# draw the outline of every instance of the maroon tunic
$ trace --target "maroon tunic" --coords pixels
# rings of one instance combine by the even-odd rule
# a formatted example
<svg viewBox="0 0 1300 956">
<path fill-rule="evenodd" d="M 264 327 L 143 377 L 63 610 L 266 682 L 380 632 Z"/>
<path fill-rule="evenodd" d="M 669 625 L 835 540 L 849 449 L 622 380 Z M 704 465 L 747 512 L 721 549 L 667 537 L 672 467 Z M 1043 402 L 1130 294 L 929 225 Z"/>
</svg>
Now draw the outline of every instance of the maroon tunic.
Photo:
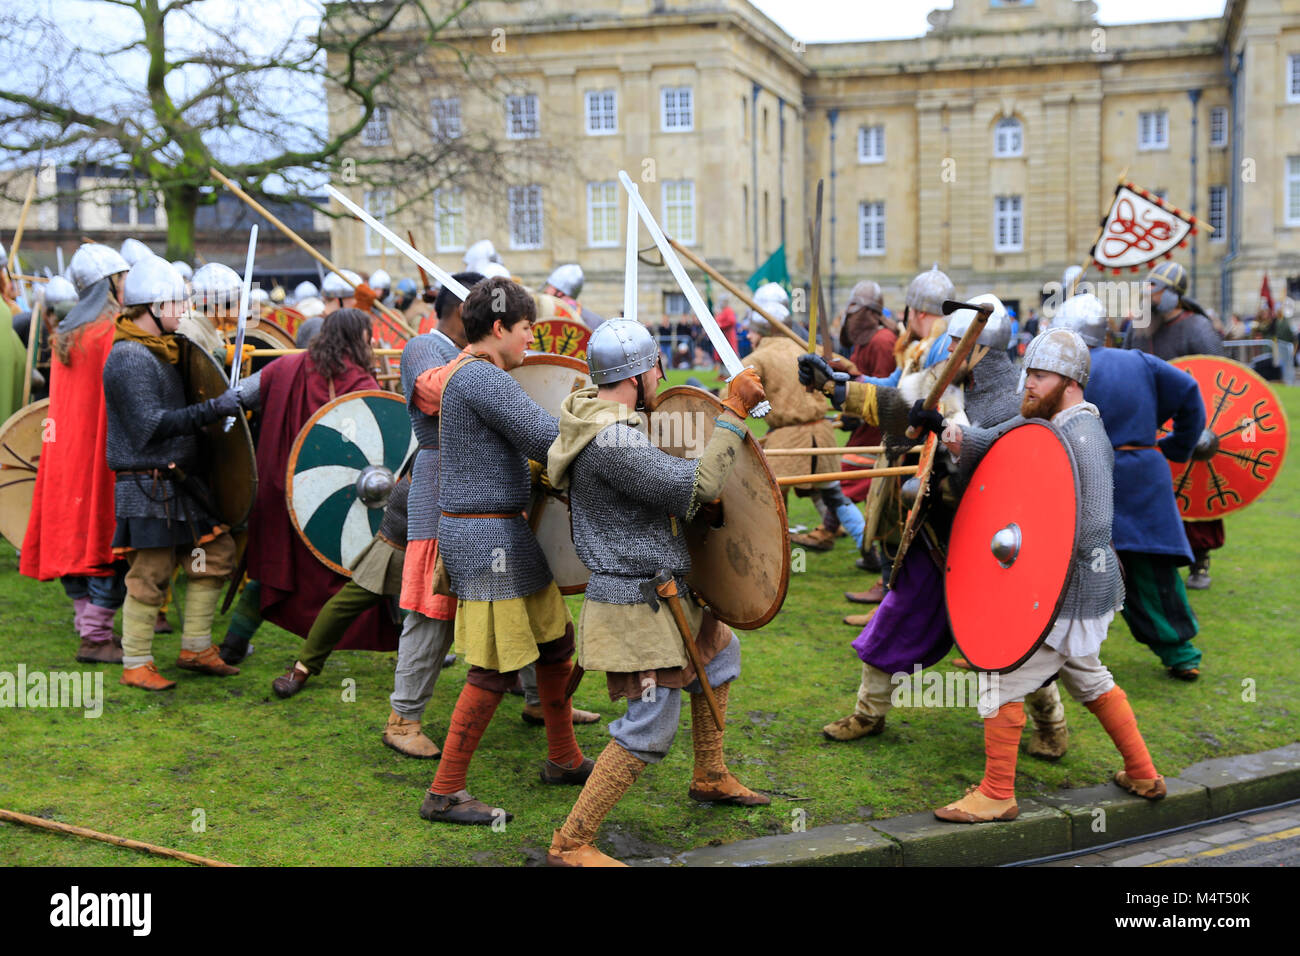
<svg viewBox="0 0 1300 956">
<path fill-rule="evenodd" d="M 264 618 L 304 638 L 324 605 L 348 580 L 329 569 L 309 551 L 292 525 L 287 509 L 285 489 L 288 460 L 294 440 L 310 416 L 331 399 L 328 379 L 317 372 L 305 352 L 277 359 L 262 369 L 260 383 L 262 418 L 257 453 L 259 483 L 256 501 L 249 521 L 248 577 L 261 583 L 261 611 Z M 395 650 L 399 632 L 383 603 L 359 616 L 344 634 L 338 649 Z M 380 386 L 367 371 L 350 364 L 334 381 L 335 396 Z"/>
<path fill-rule="evenodd" d="M 858 344 L 849 359 L 862 375 L 873 377 L 887 377 L 893 373 L 896 367 L 894 348 L 897 338 L 896 333 L 882 326 L 877 329 L 865 343 Z M 881 444 L 882 434 L 879 426 L 863 423 L 857 427 L 848 439 L 848 446 L 873 446 Z M 856 502 L 865 500 L 870 486 L 871 478 L 841 482 L 841 487 L 847 497 Z"/>
</svg>

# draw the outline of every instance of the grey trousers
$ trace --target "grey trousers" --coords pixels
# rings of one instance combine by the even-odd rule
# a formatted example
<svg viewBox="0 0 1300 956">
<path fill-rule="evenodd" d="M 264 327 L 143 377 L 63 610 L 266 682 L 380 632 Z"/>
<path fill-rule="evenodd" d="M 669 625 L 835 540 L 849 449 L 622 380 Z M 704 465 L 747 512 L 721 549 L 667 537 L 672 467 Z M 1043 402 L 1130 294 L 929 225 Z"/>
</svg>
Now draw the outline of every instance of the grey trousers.
<svg viewBox="0 0 1300 956">
<path fill-rule="evenodd" d="M 541 702 L 534 662 L 520 669 L 519 674 L 520 683 L 523 690 L 526 705 L 539 707 Z"/>
<path fill-rule="evenodd" d="M 628 699 L 627 713 L 609 724 L 610 734 L 619 745 L 646 763 L 659 763 L 667 754 L 678 730 L 681 708 L 681 690 L 651 686 L 642 696 Z M 716 688 L 738 677 L 740 673 L 740 641 L 733 635 L 732 641 L 704 667 L 711 687 Z M 689 693 L 702 693 L 698 679 L 684 689 Z"/>
<path fill-rule="evenodd" d="M 435 620 L 413 611 L 407 614 L 399 640 L 398 657 L 394 679 L 394 688 L 390 701 L 393 711 L 405 719 L 419 721 L 432 695 L 433 689 L 443 666 L 444 658 L 450 651 L 454 638 L 454 621 Z"/>
</svg>

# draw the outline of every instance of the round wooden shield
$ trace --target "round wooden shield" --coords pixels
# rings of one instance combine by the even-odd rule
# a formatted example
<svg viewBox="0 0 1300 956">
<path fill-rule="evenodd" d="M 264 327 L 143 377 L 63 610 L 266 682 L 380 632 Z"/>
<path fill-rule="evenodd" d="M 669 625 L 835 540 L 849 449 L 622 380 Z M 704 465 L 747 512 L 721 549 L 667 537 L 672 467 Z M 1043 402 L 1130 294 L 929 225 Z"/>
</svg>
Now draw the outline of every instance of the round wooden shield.
<svg viewBox="0 0 1300 956">
<path fill-rule="evenodd" d="M 591 330 L 584 325 L 562 319 L 551 319 L 536 322 L 533 327 L 534 336 L 533 349 L 538 352 L 563 355 L 585 360 L 587 344 L 591 336 Z"/>
<path fill-rule="evenodd" d="M 1077 542 L 1078 494 L 1077 470 L 1069 446 L 1049 423 L 1037 419 L 1015 427 L 998 439 L 975 469 L 957 509 L 948 546 L 945 585 L 947 611 L 955 642 L 977 671 L 1005 672 L 1016 669 L 1035 651 L 1053 627 L 1071 575 Z M 1027 494 L 1024 479 L 1027 469 L 1032 469 L 1035 490 Z"/>
<path fill-rule="evenodd" d="M 255 452 L 248 422 L 242 414 L 231 418 L 229 428 L 224 420 L 204 427 L 200 433 L 200 462 L 195 474 L 206 483 L 212 493 L 211 505 L 219 518 L 233 530 L 242 526 L 250 514 L 256 497 L 257 477 Z M 204 401 L 224 393 L 228 388 L 228 373 L 202 348 L 179 336 L 181 356 L 178 366 L 182 372 L 188 404 Z"/>
<path fill-rule="evenodd" d="M 780 609 L 786 596 L 790 571 L 790 550 L 784 498 L 762 451 L 750 434 L 722 492 L 722 526 L 708 526 L 697 520 L 687 525 L 686 532 L 693 567 L 687 582 L 712 609 L 717 618 L 736 629 L 751 630 L 764 626 Z M 662 450 L 681 458 L 699 454 L 715 427 L 715 418 L 724 410 L 720 401 L 709 392 L 689 386 L 676 386 L 661 393 L 650 425 L 650 439 Z"/>
<path fill-rule="evenodd" d="M 1217 356 L 1193 355 L 1177 358 L 1170 363 L 1193 376 L 1199 385 L 1206 410 L 1206 431 L 1214 434 L 1188 462 L 1170 462 L 1176 501 L 1182 518 L 1189 521 L 1213 520 L 1251 504 L 1270 486 L 1280 472 L 1287 449 L 1287 420 L 1279 401 L 1264 379 L 1251 369 L 1232 360 Z"/>
<path fill-rule="evenodd" d="M 50 402 L 46 399 L 19 409 L 0 426 L 0 533 L 15 549 L 21 549 L 31 511 L 38 466 L 42 454 L 45 425 Z"/>
<path fill-rule="evenodd" d="M 557 585 L 564 595 L 584 592 L 590 572 L 579 558 L 572 540 L 568 499 L 538 492 L 530 503 L 529 515 L 530 525 L 541 547 Z M 587 387 L 592 384 L 585 361 L 557 354 L 532 354 L 525 357 L 523 364 L 509 372 L 532 399 L 557 418 L 564 400 L 574 391 Z"/>
<path fill-rule="evenodd" d="M 383 502 L 368 506 L 358 493 L 358 479 L 374 470 L 385 469 L 395 482 L 406 458 L 417 448 L 404 399 L 390 392 L 372 389 L 345 394 L 321 406 L 301 428 L 291 448 L 286 475 L 286 503 L 291 521 L 306 546 L 325 565 L 340 575 L 350 576 L 349 567 L 378 531 L 384 512 Z"/>
</svg>

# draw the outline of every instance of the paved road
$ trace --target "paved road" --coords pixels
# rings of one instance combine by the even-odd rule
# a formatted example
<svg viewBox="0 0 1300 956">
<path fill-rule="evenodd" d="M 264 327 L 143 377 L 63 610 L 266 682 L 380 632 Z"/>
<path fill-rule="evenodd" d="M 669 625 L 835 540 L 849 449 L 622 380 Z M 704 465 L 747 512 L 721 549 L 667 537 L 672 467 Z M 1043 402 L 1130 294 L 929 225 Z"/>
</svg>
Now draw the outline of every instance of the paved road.
<svg viewBox="0 0 1300 956">
<path fill-rule="evenodd" d="M 1267 812 L 1246 814 L 1237 818 L 1115 848 L 1040 865 L 1060 867 L 1091 866 L 1136 867 L 1237 867 L 1300 866 L 1300 806 L 1291 806 Z"/>
</svg>

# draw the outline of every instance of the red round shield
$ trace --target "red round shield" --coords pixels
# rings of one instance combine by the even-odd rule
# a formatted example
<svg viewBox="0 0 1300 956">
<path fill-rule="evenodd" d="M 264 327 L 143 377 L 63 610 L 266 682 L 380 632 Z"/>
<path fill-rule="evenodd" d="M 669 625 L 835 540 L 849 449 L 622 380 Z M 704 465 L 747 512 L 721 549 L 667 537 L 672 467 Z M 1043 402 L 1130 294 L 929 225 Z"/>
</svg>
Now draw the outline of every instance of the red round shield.
<svg viewBox="0 0 1300 956">
<path fill-rule="evenodd" d="M 1258 373 L 1232 360 L 1217 356 L 1196 355 L 1179 357 L 1170 363 L 1193 376 L 1200 388 L 1206 411 L 1206 432 L 1198 451 L 1188 462 L 1170 462 L 1175 495 L 1182 519 L 1190 521 L 1212 520 L 1249 505 L 1269 487 L 1281 470 L 1287 447 L 1287 420 L 1276 396 Z"/>
<path fill-rule="evenodd" d="M 556 318 L 540 320 L 533 325 L 534 336 L 533 349 L 536 351 L 569 356 L 581 359 L 586 359 L 586 348 L 592 331 L 584 325 L 565 319 Z"/>
<path fill-rule="evenodd" d="M 975 669 L 994 672 L 1012 671 L 1032 655 L 1053 627 L 1071 575 L 1077 535 L 1078 479 L 1072 453 L 1055 428 L 1045 421 L 1034 420 L 1015 427 L 998 439 L 975 469 L 955 515 L 947 555 L 945 589 L 948 616 L 956 644 Z M 1032 470 L 1033 489 L 1025 487 L 1025 475 Z"/>
</svg>

